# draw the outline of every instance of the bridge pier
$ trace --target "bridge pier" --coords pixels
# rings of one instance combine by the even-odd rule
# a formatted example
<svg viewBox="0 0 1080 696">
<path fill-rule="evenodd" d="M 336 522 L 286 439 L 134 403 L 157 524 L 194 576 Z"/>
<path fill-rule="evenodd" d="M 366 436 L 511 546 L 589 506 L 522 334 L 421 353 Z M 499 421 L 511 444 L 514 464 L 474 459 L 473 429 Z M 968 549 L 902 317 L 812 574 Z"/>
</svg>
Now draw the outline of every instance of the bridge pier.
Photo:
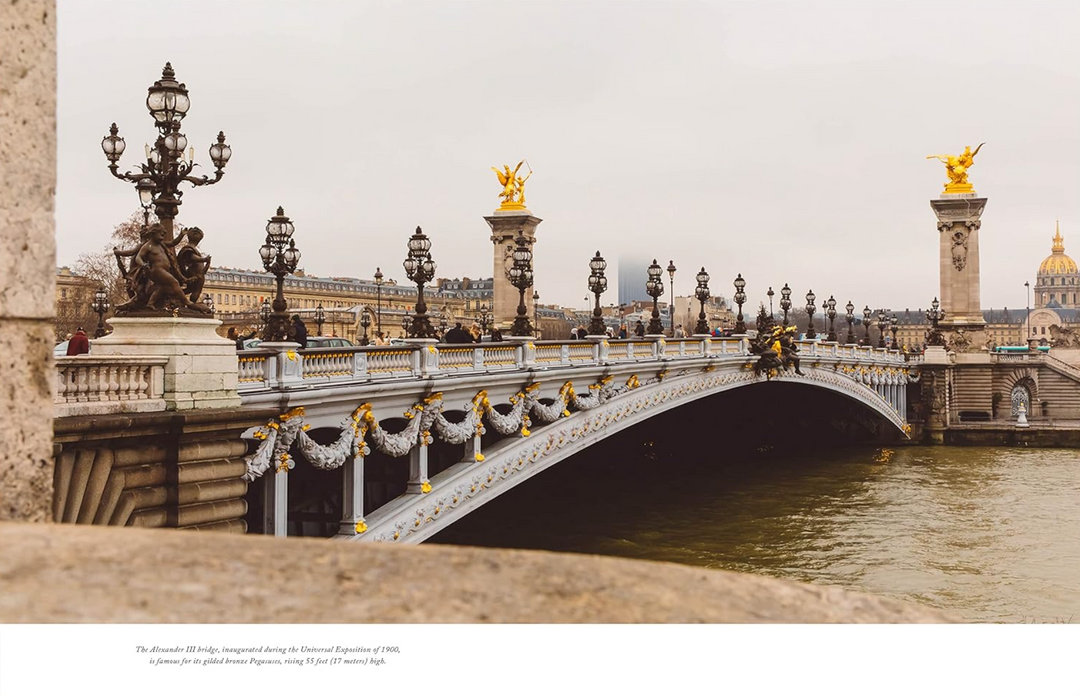
<svg viewBox="0 0 1080 696">
<path fill-rule="evenodd" d="M 347 460 L 343 467 L 343 510 L 341 523 L 339 529 L 339 535 L 355 535 L 363 532 L 367 528 L 364 524 L 364 456 L 360 454 Z"/>
</svg>

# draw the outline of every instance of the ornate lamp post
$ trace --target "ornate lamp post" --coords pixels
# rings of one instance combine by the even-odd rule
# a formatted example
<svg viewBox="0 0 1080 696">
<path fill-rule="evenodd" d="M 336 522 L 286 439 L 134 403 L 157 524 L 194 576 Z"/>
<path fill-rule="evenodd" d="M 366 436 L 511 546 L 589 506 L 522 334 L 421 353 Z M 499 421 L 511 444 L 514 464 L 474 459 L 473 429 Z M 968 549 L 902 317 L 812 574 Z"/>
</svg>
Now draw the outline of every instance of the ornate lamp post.
<svg viewBox="0 0 1080 696">
<path fill-rule="evenodd" d="M 885 340 L 885 334 L 887 330 L 886 317 L 886 310 L 879 310 L 877 317 L 878 321 L 879 336 L 877 348 L 885 348 L 886 345 Z"/>
<path fill-rule="evenodd" d="M 441 336 L 445 335 L 448 329 L 448 323 L 445 315 L 441 315 L 438 328 L 439 332 L 440 337 Z"/>
<path fill-rule="evenodd" d="M 829 323 L 828 330 L 827 341 L 832 342 L 838 342 L 837 336 L 835 332 L 835 319 L 837 314 L 836 309 L 836 301 L 832 295 L 825 303 L 826 313 Z"/>
<path fill-rule="evenodd" d="M 94 334 L 94 338 L 99 338 L 107 334 L 103 318 L 105 313 L 110 309 L 110 305 L 107 294 L 103 286 L 95 291 L 93 299 L 91 303 L 91 309 L 98 314 L 98 324 Z"/>
<path fill-rule="evenodd" d="M 850 300 L 845 307 L 846 311 L 845 317 L 848 325 L 848 328 L 846 342 L 847 345 L 854 345 L 856 341 L 855 335 L 853 330 L 854 314 L 855 307 Z"/>
<path fill-rule="evenodd" d="M 658 307 L 658 297 L 663 295 L 664 290 L 662 276 L 662 270 L 655 259 L 647 269 L 648 277 L 646 284 L 647 293 L 653 298 L 653 306 L 652 315 L 647 328 L 647 333 L 651 335 L 663 335 L 663 328 Z"/>
<path fill-rule="evenodd" d="M 323 325 L 325 321 L 325 311 L 320 301 L 316 308 L 314 315 L 317 328 L 317 335 L 323 335 Z"/>
<path fill-rule="evenodd" d="M 203 301 L 209 310 L 210 315 L 213 316 L 215 315 L 215 303 L 213 298 L 211 294 L 208 293 L 203 296 Z"/>
<path fill-rule="evenodd" d="M 708 285 L 710 277 L 703 267 L 696 276 L 697 285 L 695 289 L 695 297 L 698 299 L 700 307 L 698 318 L 694 331 L 698 335 L 708 335 L 710 330 L 705 311 L 705 304 L 708 300 L 710 296 L 710 292 Z"/>
<path fill-rule="evenodd" d="M 931 309 L 927 310 L 926 315 L 927 320 L 931 322 L 932 328 L 927 341 L 928 345 L 933 346 L 945 346 L 946 342 L 944 336 L 938 327 L 938 322 L 945 318 L 945 312 L 940 310 L 940 304 L 936 296 L 931 305 Z"/>
<path fill-rule="evenodd" d="M 414 233 L 408 242 L 408 255 L 403 265 L 409 279 L 416 284 L 418 293 L 414 316 L 409 325 L 407 334 L 409 338 L 427 339 L 436 337 L 436 331 L 431 325 L 427 312 L 427 307 L 424 296 L 424 285 L 434 278 L 436 266 L 430 255 L 431 242 L 422 231 L 421 227 L 417 226 Z"/>
<path fill-rule="evenodd" d="M 773 300 L 775 293 L 770 285 L 768 288 L 767 295 L 769 299 L 769 305 L 770 319 L 773 319 L 774 311 L 773 304 Z"/>
<path fill-rule="evenodd" d="M 376 324 L 377 333 L 381 333 L 381 288 L 384 283 L 384 277 L 379 267 L 377 267 L 374 277 L 374 281 L 377 287 L 377 301 Z"/>
<path fill-rule="evenodd" d="M 259 318 L 263 327 L 268 323 L 272 310 L 269 299 L 267 298 L 263 298 L 259 312 Z"/>
<path fill-rule="evenodd" d="M 528 240 L 521 232 L 515 239 L 517 246 L 513 252 L 513 264 L 507 272 L 507 276 L 511 283 L 519 292 L 519 302 L 516 315 L 511 330 L 512 336 L 532 336 L 533 330 L 529 320 L 525 298 L 526 291 L 533 285 L 533 272 L 531 267 L 532 253 L 528 247 Z"/>
<path fill-rule="evenodd" d="M 789 312 L 792 306 L 791 297 L 792 291 L 786 282 L 781 291 L 781 299 L 780 304 L 783 314 L 783 325 L 787 327 Z"/>
<path fill-rule="evenodd" d="M 481 306 L 479 318 L 482 332 L 486 335 L 491 321 L 491 315 L 489 311 L 488 306 L 485 304 Z"/>
<path fill-rule="evenodd" d="M 865 345 L 869 346 L 872 345 L 870 332 L 872 321 L 872 310 L 867 306 L 864 307 L 863 314 L 865 333 Z"/>
<path fill-rule="evenodd" d="M 669 289 L 670 297 L 669 316 L 671 327 L 671 336 L 674 336 L 675 324 L 674 288 L 674 276 L 677 269 L 673 264 L 673 260 L 669 260 L 669 264 L 666 269 L 669 275 L 670 286 Z"/>
<path fill-rule="evenodd" d="M 899 321 L 895 313 L 890 316 L 890 328 L 892 335 L 892 350 L 900 350 L 897 341 L 898 325 Z"/>
<path fill-rule="evenodd" d="M 733 300 L 738 304 L 738 311 L 736 319 L 736 323 L 734 333 L 741 335 L 746 333 L 746 327 L 742 311 L 742 307 L 746 300 L 746 296 L 744 289 L 746 285 L 746 281 L 742 277 L 740 272 L 734 282 L 734 286 L 736 289 Z"/>
<path fill-rule="evenodd" d="M 180 125 L 190 106 L 190 100 L 186 86 L 177 82 L 170 63 L 166 63 L 161 78 L 149 88 L 146 105 L 160 133 L 153 146 L 145 146 L 146 162 L 138 165 L 140 171 L 119 173 L 118 162 L 126 147 L 124 139 L 119 136 L 116 124 L 112 124 L 108 135 L 103 138 L 101 146 L 109 163 L 108 167 L 113 176 L 124 181 L 135 183 L 144 206 L 148 209 L 151 201 L 170 241 L 173 237 L 173 221 L 177 214 L 182 194 L 178 189 L 181 183 L 186 182 L 195 187 L 214 184 L 221 180 L 224 168 L 231 157 L 231 147 L 226 144 L 223 132 L 218 132 L 217 141 L 209 147 L 210 158 L 215 168 L 214 176 L 192 177 L 194 148 L 187 152 L 187 138 L 180 130 Z"/>
<path fill-rule="evenodd" d="M 814 317 L 816 309 L 815 301 L 816 296 L 811 289 L 806 296 L 807 303 L 805 308 L 808 315 L 808 326 L 806 334 L 806 339 L 815 339 L 817 335 L 814 328 Z"/>
<path fill-rule="evenodd" d="M 409 332 L 411 321 L 410 317 L 406 314 L 402 319 L 401 323 L 403 334 L 403 336 L 407 336 Z"/>
<path fill-rule="evenodd" d="M 285 276 L 295 271 L 301 255 L 292 238 L 294 231 L 294 225 L 284 213 L 282 207 L 278 207 L 277 214 L 270 219 L 266 227 L 266 241 L 259 251 L 265 269 L 276 276 L 276 295 L 272 304 L 272 313 L 268 316 L 263 333 L 263 340 L 267 342 L 279 342 L 290 340 L 295 333 L 286 311 L 288 306 L 283 293 L 284 280 Z"/>
<path fill-rule="evenodd" d="M 591 273 L 588 280 L 589 288 L 594 295 L 595 301 L 591 319 L 588 328 L 588 335 L 601 336 L 605 334 L 605 329 L 600 302 L 600 296 L 607 288 L 608 282 L 604 274 L 606 267 L 606 262 L 598 250 L 594 257 L 590 260 L 589 265 Z"/>
<path fill-rule="evenodd" d="M 532 296 L 534 304 L 534 314 L 533 319 L 534 327 L 538 333 L 540 330 L 539 328 L 538 311 L 540 295 L 535 289 Z"/>
<path fill-rule="evenodd" d="M 362 310 L 361 313 L 360 322 L 363 332 L 362 337 L 360 341 L 360 345 L 365 346 L 369 345 L 368 329 L 371 327 L 371 319 L 367 311 Z"/>
</svg>

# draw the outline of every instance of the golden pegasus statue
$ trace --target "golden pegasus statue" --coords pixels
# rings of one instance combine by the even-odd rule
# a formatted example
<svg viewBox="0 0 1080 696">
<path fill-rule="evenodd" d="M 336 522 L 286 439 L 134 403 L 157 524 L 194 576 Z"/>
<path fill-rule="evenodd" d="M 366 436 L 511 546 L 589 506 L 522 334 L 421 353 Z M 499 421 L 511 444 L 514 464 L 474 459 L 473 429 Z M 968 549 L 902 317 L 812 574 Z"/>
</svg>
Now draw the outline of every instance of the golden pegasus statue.
<svg viewBox="0 0 1080 696">
<path fill-rule="evenodd" d="M 970 146 L 966 146 L 963 153 L 959 155 L 930 155 L 925 159 L 938 159 L 946 165 L 946 169 L 949 180 L 945 185 L 944 193 L 974 193 L 973 185 L 968 181 L 967 174 L 973 163 L 974 157 L 985 143 L 980 143 L 973 152 Z"/>
<path fill-rule="evenodd" d="M 502 171 L 495 167 L 490 167 L 496 174 L 503 189 L 498 195 L 503 200 L 498 210 L 525 210 L 525 183 L 532 174 L 531 166 L 528 173 L 523 177 L 518 176 L 521 166 L 527 162 L 522 159 L 512 171 L 509 165 L 503 165 Z"/>
</svg>

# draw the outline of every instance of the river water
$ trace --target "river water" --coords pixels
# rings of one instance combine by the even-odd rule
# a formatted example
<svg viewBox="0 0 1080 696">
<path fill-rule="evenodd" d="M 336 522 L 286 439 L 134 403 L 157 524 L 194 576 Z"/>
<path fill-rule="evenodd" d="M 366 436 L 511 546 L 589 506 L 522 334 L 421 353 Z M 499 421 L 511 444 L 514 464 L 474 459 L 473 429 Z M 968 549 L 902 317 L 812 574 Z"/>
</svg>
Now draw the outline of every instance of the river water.
<svg viewBox="0 0 1080 696">
<path fill-rule="evenodd" d="M 933 447 L 855 448 L 810 455 L 764 451 L 731 456 L 718 449 L 704 455 L 688 456 L 686 446 L 664 456 L 651 444 L 638 441 L 605 447 L 604 442 L 559 464 L 477 510 L 435 538 L 434 542 L 540 549 L 619 556 L 749 572 L 858 590 L 938 607 L 971 622 L 1080 622 L 1080 450 Z"/>
</svg>

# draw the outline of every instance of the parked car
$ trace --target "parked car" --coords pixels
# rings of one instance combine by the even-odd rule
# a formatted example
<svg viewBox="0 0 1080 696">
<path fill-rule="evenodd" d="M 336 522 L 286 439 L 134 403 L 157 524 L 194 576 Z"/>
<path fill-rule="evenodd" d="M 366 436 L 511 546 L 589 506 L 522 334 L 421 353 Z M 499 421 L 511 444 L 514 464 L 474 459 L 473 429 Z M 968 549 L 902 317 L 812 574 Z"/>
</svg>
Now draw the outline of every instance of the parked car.
<svg viewBox="0 0 1080 696">
<path fill-rule="evenodd" d="M 57 344 L 54 349 L 54 357 L 64 357 L 67 355 L 67 351 L 69 343 L 68 341 L 64 341 L 64 342 Z"/>
<path fill-rule="evenodd" d="M 399 338 L 391 338 L 389 341 L 390 345 L 395 345 L 393 346 L 402 345 L 406 345 L 406 340 Z"/>
<path fill-rule="evenodd" d="M 253 338 L 251 339 L 247 339 L 243 341 L 243 350 L 249 350 L 257 348 L 262 342 L 263 339 Z"/>
<path fill-rule="evenodd" d="M 337 337 L 309 336 L 307 339 L 307 349 L 324 348 L 333 348 L 352 347 L 354 344 L 347 339 Z"/>
</svg>

